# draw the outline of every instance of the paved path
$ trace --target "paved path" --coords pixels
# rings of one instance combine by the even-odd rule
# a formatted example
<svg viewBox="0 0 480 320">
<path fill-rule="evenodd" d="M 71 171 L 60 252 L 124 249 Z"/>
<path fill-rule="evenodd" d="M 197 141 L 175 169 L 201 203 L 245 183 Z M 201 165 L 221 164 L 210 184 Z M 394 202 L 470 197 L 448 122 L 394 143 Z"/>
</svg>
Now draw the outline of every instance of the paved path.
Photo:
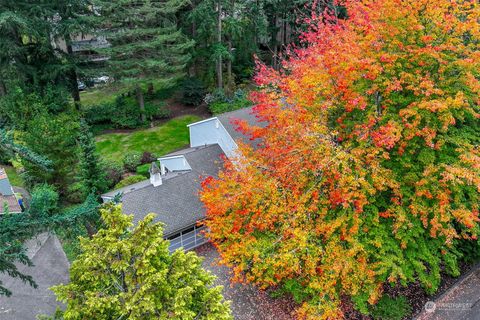
<svg viewBox="0 0 480 320">
<path fill-rule="evenodd" d="M 69 264 L 61 245 L 57 237 L 50 234 L 44 233 L 26 243 L 28 255 L 31 259 L 34 265 L 33 267 L 22 265 L 17 266 L 20 272 L 31 275 L 38 286 L 37 290 L 20 280 L 9 277 L 0 273 L 0 278 L 6 287 L 10 289 L 13 293 L 11 297 L 0 296 L 0 320 L 35 320 L 37 314 L 45 314 L 52 315 L 59 305 L 53 293 L 48 288 L 57 284 L 69 282 Z"/>
<path fill-rule="evenodd" d="M 230 280 L 232 273 L 230 269 L 224 266 L 219 266 L 216 262 L 219 256 L 217 251 L 212 245 L 207 243 L 194 250 L 198 255 L 204 257 L 203 267 L 217 276 L 216 285 L 221 285 L 224 287 L 223 294 L 226 300 L 230 300 L 232 312 L 236 320 L 292 320 L 296 318 L 292 315 L 293 310 L 293 306 L 291 302 L 284 298 L 274 299 L 269 296 L 266 292 L 256 288 L 251 285 L 243 284 L 231 284 Z"/>
<path fill-rule="evenodd" d="M 434 301 L 432 302 L 428 302 L 422 312 L 417 318 L 417 320 L 480 320 L 480 266 L 477 266 L 473 271 L 468 274 L 451 288 Z"/>
</svg>

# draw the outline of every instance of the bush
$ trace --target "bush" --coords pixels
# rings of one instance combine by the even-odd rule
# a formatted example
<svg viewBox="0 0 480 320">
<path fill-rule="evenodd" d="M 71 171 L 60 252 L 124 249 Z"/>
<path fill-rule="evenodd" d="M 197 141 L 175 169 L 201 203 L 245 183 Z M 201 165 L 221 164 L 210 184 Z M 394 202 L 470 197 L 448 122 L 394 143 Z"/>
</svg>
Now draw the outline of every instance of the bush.
<svg viewBox="0 0 480 320">
<path fill-rule="evenodd" d="M 219 114 L 240 109 L 248 107 L 252 105 L 251 101 L 247 99 L 247 94 L 242 90 L 236 90 L 232 97 L 226 97 L 222 91 L 218 91 L 214 92 L 211 96 L 207 96 L 204 101 L 208 103 L 209 109 L 213 114 Z"/>
<path fill-rule="evenodd" d="M 412 309 L 404 295 L 396 298 L 392 298 L 388 296 L 384 295 L 371 309 L 371 314 L 374 320 L 400 320 L 410 315 L 412 311 Z"/>
<path fill-rule="evenodd" d="M 84 201 L 87 196 L 87 195 L 92 191 L 87 188 L 83 182 L 76 182 L 69 185 L 68 184 L 67 192 L 65 195 L 65 199 L 70 203 L 74 204 L 75 203 L 80 203 Z"/>
<path fill-rule="evenodd" d="M 119 189 L 135 183 L 146 180 L 144 176 L 138 175 L 132 175 L 122 180 L 117 184 L 115 185 L 114 189 Z"/>
<path fill-rule="evenodd" d="M 148 119 L 164 119 L 169 117 L 170 115 L 170 110 L 168 110 L 163 102 L 159 103 L 159 102 L 154 103 L 150 102 L 146 102 L 145 105 L 145 114 Z M 140 112 L 139 115 L 140 117 Z"/>
<path fill-rule="evenodd" d="M 30 203 L 30 207 L 28 210 L 31 215 L 37 217 L 44 217 L 53 215 L 57 212 L 58 206 L 59 195 L 51 185 L 43 184 L 39 185 L 33 190 Z"/>
<path fill-rule="evenodd" d="M 205 93 L 205 87 L 199 79 L 192 77 L 185 79 L 182 83 L 182 95 L 181 102 L 186 105 L 193 106 L 197 106 L 201 104 Z"/>
<path fill-rule="evenodd" d="M 144 125 L 141 120 L 141 111 L 138 106 L 137 102 L 133 96 L 122 96 L 117 97 L 114 102 L 109 102 L 88 107 L 85 111 L 85 118 L 89 125 L 102 128 L 136 128 Z M 158 119 L 170 117 L 170 111 L 165 106 L 158 102 L 154 103 L 146 99 L 145 104 L 145 114 L 148 119 Z"/>
<path fill-rule="evenodd" d="M 147 164 L 149 164 L 157 160 L 157 156 L 154 154 L 150 152 L 143 152 L 140 162 L 142 165 Z"/>
<path fill-rule="evenodd" d="M 136 168 L 141 164 L 141 160 L 142 156 L 140 153 L 136 152 L 132 152 L 125 154 L 125 155 L 122 162 L 125 169 L 129 172 L 136 172 Z"/>
<path fill-rule="evenodd" d="M 136 173 L 137 175 L 141 175 L 149 179 L 150 173 L 149 174 L 150 164 L 148 163 L 146 164 L 144 164 L 137 167 Z"/>
<path fill-rule="evenodd" d="M 101 164 L 102 169 L 105 173 L 106 175 L 107 185 L 107 189 L 110 189 L 118 183 L 120 182 L 125 171 L 123 167 L 123 165 L 118 162 L 114 161 L 103 160 Z"/>
</svg>

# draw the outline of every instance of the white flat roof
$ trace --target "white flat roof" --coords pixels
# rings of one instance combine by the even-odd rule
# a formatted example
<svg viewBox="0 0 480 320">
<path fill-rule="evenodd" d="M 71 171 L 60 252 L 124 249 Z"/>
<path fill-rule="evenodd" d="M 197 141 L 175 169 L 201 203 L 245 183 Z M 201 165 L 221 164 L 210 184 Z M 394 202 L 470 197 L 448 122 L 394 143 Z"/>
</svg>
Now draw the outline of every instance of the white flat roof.
<svg viewBox="0 0 480 320">
<path fill-rule="evenodd" d="M 218 120 L 218 118 L 217 117 L 213 117 L 211 118 L 210 118 L 196 122 L 189 124 L 186 126 L 188 127 L 199 124 L 206 122 L 208 122 L 214 120 Z"/>
</svg>

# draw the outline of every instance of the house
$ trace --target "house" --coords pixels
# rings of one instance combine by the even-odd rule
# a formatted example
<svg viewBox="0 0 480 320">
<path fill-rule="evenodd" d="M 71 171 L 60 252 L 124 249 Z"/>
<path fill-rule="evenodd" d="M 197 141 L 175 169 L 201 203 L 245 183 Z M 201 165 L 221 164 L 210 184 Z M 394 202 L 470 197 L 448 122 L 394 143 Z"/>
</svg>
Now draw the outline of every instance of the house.
<svg viewBox="0 0 480 320">
<path fill-rule="evenodd" d="M 160 165 L 152 164 L 150 171 L 150 179 L 101 195 L 104 202 L 111 201 L 117 197 L 121 198 L 124 214 L 134 213 L 134 223 L 141 220 L 148 214 L 152 212 L 157 214 L 157 220 L 165 223 L 164 232 L 165 237 L 170 240 L 170 250 L 172 251 L 183 246 L 187 251 L 207 242 L 202 232 L 203 226 L 197 226 L 198 222 L 205 218 L 205 209 L 198 197 L 202 179 L 208 176 L 217 176 L 219 170 L 222 166 L 223 156 L 230 158 L 235 155 L 238 148 L 236 140 L 241 139 L 249 140 L 236 130 L 232 120 L 239 119 L 245 120 L 251 124 L 259 124 L 256 118 L 252 113 L 252 107 L 223 114 L 188 125 L 190 137 L 190 147 L 164 156 L 158 159 Z"/>
<path fill-rule="evenodd" d="M 34 280 L 38 287 L 34 288 L 17 277 L 13 277 L 4 273 L 0 273 L 0 280 L 5 287 L 10 288 L 13 294 L 9 297 L 0 294 L 0 320 L 37 319 L 37 315 L 53 315 L 57 308 L 62 308 L 63 304 L 57 301 L 54 293 L 50 289 L 53 285 L 58 285 L 62 283 L 68 283 L 69 279 L 69 263 L 58 238 L 53 234 L 47 233 L 43 233 L 31 239 L 25 243 L 26 254 L 32 262 L 31 266 L 19 263 L 16 264 L 18 271 L 23 274 L 30 275 Z"/>
<path fill-rule="evenodd" d="M 0 214 L 4 214 L 6 209 L 10 213 L 19 213 L 22 211 L 17 198 L 11 185 L 5 170 L 4 168 L 0 168 Z"/>
</svg>

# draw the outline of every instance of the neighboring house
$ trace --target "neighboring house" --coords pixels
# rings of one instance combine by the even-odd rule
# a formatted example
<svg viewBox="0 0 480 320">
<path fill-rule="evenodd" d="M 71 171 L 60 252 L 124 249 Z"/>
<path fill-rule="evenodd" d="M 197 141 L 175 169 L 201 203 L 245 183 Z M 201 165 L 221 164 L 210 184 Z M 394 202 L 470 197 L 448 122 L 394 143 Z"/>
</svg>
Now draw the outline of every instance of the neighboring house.
<svg viewBox="0 0 480 320">
<path fill-rule="evenodd" d="M 19 213 L 22 211 L 17 198 L 11 185 L 5 170 L 4 168 L 0 168 L 0 214 L 4 214 L 5 208 L 7 207 L 9 213 Z"/>
<path fill-rule="evenodd" d="M 100 54 L 96 50 L 109 47 L 110 45 L 105 36 L 101 35 L 84 34 L 72 35 L 71 46 L 72 53 L 78 56 L 83 58 L 88 61 L 93 62 L 102 62 L 108 60 L 108 56 Z M 60 50 L 68 52 L 67 44 L 64 39 L 59 39 L 54 42 L 54 46 Z"/>
<path fill-rule="evenodd" d="M 188 125 L 190 134 L 190 147 L 167 155 L 158 159 L 160 166 L 153 164 L 150 170 L 150 179 L 101 195 L 104 202 L 113 200 L 118 195 L 121 199 L 124 214 L 134 214 L 134 223 L 141 220 L 149 213 L 157 213 L 157 220 L 165 223 L 164 232 L 165 238 L 170 239 L 170 251 L 182 247 L 187 250 L 192 249 L 207 242 L 202 233 L 203 226 L 197 227 L 197 223 L 205 218 L 205 208 L 197 196 L 201 188 L 201 180 L 209 176 L 217 176 L 219 170 L 222 166 L 222 156 L 229 158 L 235 155 L 238 147 L 235 141 L 241 138 L 247 140 L 242 134 L 236 131 L 233 122 L 236 118 L 245 120 L 251 124 L 258 124 L 257 120 L 253 114 L 251 108 L 246 108 L 194 123 Z"/>
<path fill-rule="evenodd" d="M 38 286 L 36 289 L 18 278 L 13 278 L 4 273 L 0 273 L 0 280 L 4 286 L 12 291 L 12 296 L 8 297 L 0 295 L 0 320 L 24 320 L 37 319 L 36 315 L 53 315 L 56 309 L 64 305 L 57 301 L 55 295 L 49 288 L 56 285 L 69 283 L 69 263 L 58 238 L 54 235 L 49 233 L 43 233 L 25 243 L 26 253 L 33 265 L 29 266 L 19 263 L 16 264 L 18 271 L 23 274 L 30 275 Z"/>
</svg>

